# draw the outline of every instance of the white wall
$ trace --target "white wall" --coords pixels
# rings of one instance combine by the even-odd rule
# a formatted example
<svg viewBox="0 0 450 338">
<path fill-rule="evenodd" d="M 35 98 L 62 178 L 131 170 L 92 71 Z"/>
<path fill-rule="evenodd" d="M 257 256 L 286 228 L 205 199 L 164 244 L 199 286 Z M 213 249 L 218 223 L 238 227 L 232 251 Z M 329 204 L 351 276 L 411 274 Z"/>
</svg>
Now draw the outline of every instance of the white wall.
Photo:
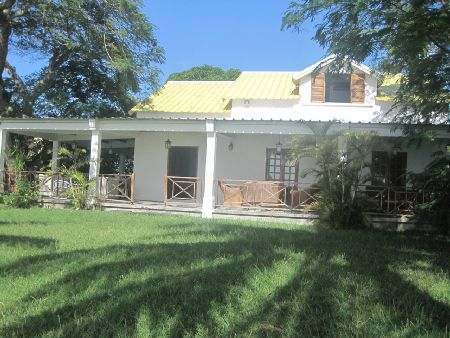
<svg viewBox="0 0 450 338">
<path fill-rule="evenodd" d="M 138 134 L 135 140 L 135 161 L 134 159 L 136 185 L 135 190 L 135 195 L 137 200 L 155 201 L 164 201 L 164 189 L 163 178 L 167 173 L 167 165 L 168 151 L 165 147 L 164 143 L 167 139 L 171 140 L 173 146 L 191 146 L 198 147 L 198 176 L 203 178 L 204 174 L 205 155 L 206 145 L 206 135 L 198 133 L 173 133 L 147 132 Z"/>
<path fill-rule="evenodd" d="M 279 140 L 279 137 L 275 135 L 237 135 L 230 137 L 226 137 L 221 135 L 218 139 L 218 143 L 216 161 L 216 179 L 228 179 L 243 180 L 247 179 L 260 180 L 265 180 L 266 158 L 266 148 L 275 148 L 276 144 Z M 311 158 L 302 158 L 299 163 L 299 173 L 300 175 L 306 169 L 314 166 L 315 160 Z M 292 139 L 283 135 L 280 140 L 284 148 L 289 149 Z M 299 176 L 300 183 L 311 183 L 315 180 L 311 177 L 302 178 Z M 231 141 L 233 144 L 233 150 L 229 152 L 228 146 Z"/>
<path fill-rule="evenodd" d="M 173 146 L 199 146 L 198 159 L 198 173 L 203 185 L 206 143 L 206 135 L 198 133 L 166 133 L 156 132 L 150 133 L 146 132 L 138 135 L 135 141 L 136 200 L 163 201 L 164 197 L 163 179 L 167 169 L 167 150 L 164 145 L 165 140 L 170 139 Z M 274 148 L 279 139 L 278 135 L 225 135 L 219 134 L 217 138 L 215 179 L 214 188 L 217 189 L 217 179 L 251 180 L 265 180 L 266 148 Z M 433 152 L 439 149 L 439 144 L 426 144 L 419 148 L 411 147 L 407 148 L 404 142 L 402 151 L 408 151 L 407 166 L 408 172 L 420 173 L 431 160 Z M 300 158 L 299 167 L 299 184 L 304 185 L 309 185 L 315 181 L 315 177 L 311 175 L 302 178 L 304 171 L 314 167 L 316 159 L 309 157 Z M 390 151 L 393 146 L 393 139 L 385 139 L 384 143 L 378 146 L 375 150 L 381 150 Z M 289 148 L 292 139 L 288 136 L 282 136 L 280 140 L 284 148 Z M 231 141 L 233 145 L 233 150 L 229 151 L 228 146 Z M 372 154 L 368 154 L 369 161 Z"/>
<path fill-rule="evenodd" d="M 297 108 L 299 112 L 298 118 L 305 120 L 316 120 L 326 121 L 335 119 L 346 122 L 370 122 L 380 115 L 380 106 L 376 104 L 375 99 L 377 92 L 377 81 L 374 76 L 366 75 L 365 80 L 365 101 L 363 104 L 349 103 L 311 103 L 311 75 L 307 75 L 302 78 L 299 81 L 300 104 Z"/>
</svg>

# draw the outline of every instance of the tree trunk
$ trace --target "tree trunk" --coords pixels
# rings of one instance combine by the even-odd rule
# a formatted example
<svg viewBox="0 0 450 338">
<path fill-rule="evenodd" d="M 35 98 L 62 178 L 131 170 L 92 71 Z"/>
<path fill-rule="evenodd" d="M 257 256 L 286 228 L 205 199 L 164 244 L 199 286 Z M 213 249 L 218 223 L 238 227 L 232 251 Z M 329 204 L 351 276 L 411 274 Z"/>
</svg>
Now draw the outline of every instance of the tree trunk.
<svg viewBox="0 0 450 338">
<path fill-rule="evenodd" d="M 6 59 L 8 52 L 9 39 L 11 34 L 11 25 L 10 8 L 0 9 L 0 116 L 4 114 L 7 109 L 8 103 L 6 99 L 3 94 L 4 90 L 3 72 L 5 68 Z"/>
</svg>

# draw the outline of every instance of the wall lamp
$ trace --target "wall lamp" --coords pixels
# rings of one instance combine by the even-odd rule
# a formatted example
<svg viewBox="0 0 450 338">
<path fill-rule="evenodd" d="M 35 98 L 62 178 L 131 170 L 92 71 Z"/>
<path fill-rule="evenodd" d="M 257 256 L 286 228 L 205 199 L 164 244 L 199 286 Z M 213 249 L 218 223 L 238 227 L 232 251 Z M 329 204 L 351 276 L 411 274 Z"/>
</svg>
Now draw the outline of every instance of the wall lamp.
<svg viewBox="0 0 450 338">
<path fill-rule="evenodd" d="M 167 139 L 164 144 L 165 144 L 165 148 L 168 149 L 170 148 L 172 143 L 170 139 Z"/>
</svg>

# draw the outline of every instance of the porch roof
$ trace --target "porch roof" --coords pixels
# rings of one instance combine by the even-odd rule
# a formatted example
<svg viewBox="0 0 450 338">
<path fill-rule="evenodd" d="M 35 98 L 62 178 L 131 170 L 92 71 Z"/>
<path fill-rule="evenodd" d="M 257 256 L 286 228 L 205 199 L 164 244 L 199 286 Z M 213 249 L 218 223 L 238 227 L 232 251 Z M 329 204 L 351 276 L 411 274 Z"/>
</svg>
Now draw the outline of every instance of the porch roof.
<svg viewBox="0 0 450 338">
<path fill-rule="evenodd" d="M 229 134 L 268 134 L 291 135 L 313 135 L 311 124 L 320 123 L 331 123 L 328 133 L 333 134 L 349 130 L 360 132 L 373 132 L 382 137 L 400 137 L 405 135 L 400 129 L 393 129 L 393 125 L 388 123 L 358 123 L 331 121 L 276 120 L 250 120 L 223 118 L 206 119 L 202 118 L 137 118 L 79 119 L 0 119 L 0 129 L 20 134 L 54 140 L 88 140 L 94 130 L 101 131 L 104 139 L 117 139 L 132 138 L 140 132 L 180 132 L 203 133 L 214 131 L 218 133 Z M 449 125 L 430 125 L 439 138 L 450 138 Z"/>
</svg>

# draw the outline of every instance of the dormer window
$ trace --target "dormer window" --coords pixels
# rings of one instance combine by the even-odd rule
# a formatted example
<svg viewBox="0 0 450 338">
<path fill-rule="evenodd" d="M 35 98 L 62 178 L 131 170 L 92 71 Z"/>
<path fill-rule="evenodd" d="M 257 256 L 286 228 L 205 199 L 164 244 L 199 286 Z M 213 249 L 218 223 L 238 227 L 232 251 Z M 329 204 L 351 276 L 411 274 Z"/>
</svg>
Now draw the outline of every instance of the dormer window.
<svg viewBox="0 0 450 338">
<path fill-rule="evenodd" d="M 312 76 L 311 85 L 311 102 L 316 103 L 323 103 L 327 102 L 332 103 L 365 103 L 365 75 L 357 73 L 347 74 L 340 74 L 320 72 Z"/>
<path fill-rule="evenodd" d="M 351 103 L 351 82 L 349 74 L 335 74 L 327 73 L 325 77 L 325 102 L 330 102 Z"/>
</svg>

